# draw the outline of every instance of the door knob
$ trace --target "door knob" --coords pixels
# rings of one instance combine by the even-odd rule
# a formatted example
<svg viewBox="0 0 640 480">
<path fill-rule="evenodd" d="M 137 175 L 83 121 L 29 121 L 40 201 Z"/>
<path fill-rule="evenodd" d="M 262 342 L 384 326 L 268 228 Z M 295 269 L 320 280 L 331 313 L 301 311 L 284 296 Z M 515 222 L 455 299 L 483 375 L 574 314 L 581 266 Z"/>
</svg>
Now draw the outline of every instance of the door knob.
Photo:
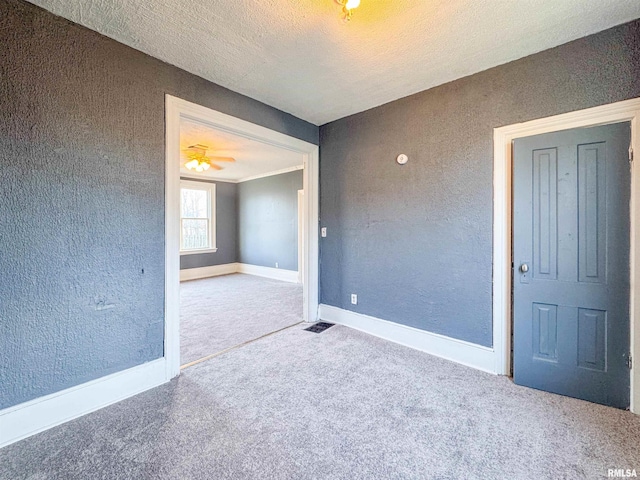
<svg viewBox="0 0 640 480">
<path fill-rule="evenodd" d="M 528 264 L 524 263 L 520 265 L 520 271 L 523 273 L 527 273 L 529 269 Z"/>
</svg>

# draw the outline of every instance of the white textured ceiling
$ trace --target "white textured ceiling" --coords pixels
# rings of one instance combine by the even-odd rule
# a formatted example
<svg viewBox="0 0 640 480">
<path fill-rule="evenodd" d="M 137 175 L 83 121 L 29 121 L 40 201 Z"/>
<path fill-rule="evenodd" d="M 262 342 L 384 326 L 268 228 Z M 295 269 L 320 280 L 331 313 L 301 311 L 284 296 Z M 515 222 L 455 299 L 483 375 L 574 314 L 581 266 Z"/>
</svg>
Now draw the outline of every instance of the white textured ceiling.
<svg viewBox="0 0 640 480">
<path fill-rule="evenodd" d="M 226 132 L 220 131 L 201 124 L 181 119 L 180 126 L 180 147 L 182 152 L 192 145 L 199 144 L 208 146 L 207 156 L 235 157 L 235 162 L 220 162 L 219 165 L 224 169 L 219 171 L 211 168 L 205 172 L 199 173 L 185 169 L 184 164 L 187 160 L 183 155 L 181 159 L 181 176 L 223 180 L 235 182 L 253 177 L 296 167 L 302 168 L 303 159 L 301 154 L 259 142 Z"/>
<path fill-rule="evenodd" d="M 393 100 L 587 35 L 640 17 L 640 0 L 363 0 L 349 24 L 340 20 L 340 7 L 331 0 L 32 0 L 35 4 L 202 77 L 319 125 Z"/>
</svg>

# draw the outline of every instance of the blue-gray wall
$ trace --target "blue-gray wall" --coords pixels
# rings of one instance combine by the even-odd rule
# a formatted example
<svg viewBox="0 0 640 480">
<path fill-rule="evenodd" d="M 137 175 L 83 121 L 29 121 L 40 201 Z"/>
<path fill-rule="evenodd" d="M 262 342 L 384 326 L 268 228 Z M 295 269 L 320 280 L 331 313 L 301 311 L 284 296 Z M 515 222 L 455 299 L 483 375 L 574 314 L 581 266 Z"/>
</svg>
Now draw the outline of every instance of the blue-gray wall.
<svg viewBox="0 0 640 480">
<path fill-rule="evenodd" d="M 285 113 L 194 76 L 20 0 L 0 1 L 0 202 L 0 408 L 7 407 L 161 357 L 163 353 L 164 255 L 164 102 L 166 93 L 194 102 L 313 143 L 318 142 L 318 128 Z"/>
<path fill-rule="evenodd" d="M 180 269 L 186 269 L 226 264 L 237 262 L 238 239 L 237 210 L 237 194 L 238 184 L 228 182 L 212 181 L 204 183 L 212 183 L 216 185 L 215 194 L 216 215 L 215 219 L 216 223 L 216 243 L 217 251 L 212 253 L 180 255 Z M 188 181 L 200 181 L 188 177 Z"/>
<path fill-rule="evenodd" d="M 277 261 L 278 268 L 298 271 L 298 190 L 303 189 L 303 173 L 301 169 L 293 172 L 266 177 L 238 184 L 238 219 L 239 262 L 249 264 L 274 268 Z"/>
<path fill-rule="evenodd" d="M 636 21 L 343 119 L 321 127 L 321 225 L 328 227 L 328 237 L 321 240 L 321 302 L 486 346 L 492 345 L 492 168 L 493 128 L 640 96 L 640 22 Z M 404 166 L 396 165 L 395 157 L 405 152 L 411 160 Z M 350 305 L 349 293 L 358 293 L 358 306 Z"/>
</svg>

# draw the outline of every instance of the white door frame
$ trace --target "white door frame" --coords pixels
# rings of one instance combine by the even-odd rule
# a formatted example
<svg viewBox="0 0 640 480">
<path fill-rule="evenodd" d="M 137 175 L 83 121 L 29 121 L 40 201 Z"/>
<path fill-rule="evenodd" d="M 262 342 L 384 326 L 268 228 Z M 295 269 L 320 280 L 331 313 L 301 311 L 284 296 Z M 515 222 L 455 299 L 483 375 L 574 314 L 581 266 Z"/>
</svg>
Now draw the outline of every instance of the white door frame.
<svg viewBox="0 0 640 480">
<path fill-rule="evenodd" d="M 196 121 L 220 130 L 300 153 L 303 158 L 303 189 L 305 193 L 304 225 L 305 241 L 303 264 L 303 291 L 304 301 L 303 320 L 309 322 L 317 322 L 318 302 L 318 228 L 319 206 L 319 147 L 310 143 L 202 106 L 178 98 L 167 94 L 165 98 L 166 145 L 165 158 L 165 328 L 165 356 L 168 379 L 178 375 L 180 370 L 179 321 L 179 295 L 180 273 L 179 238 L 180 145 L 180 122 L 182 118 Z"/>
<path fill-rule="evenodd" d="M 304 278 L 304 263 L 303 259 L 304 249 L 304 237 L 305 239 L 304 230 L 304 190 L 300 189 L 297 193 L 298 205 L 298 282 L 303 284 Z"/>
<path fill-rule="evenodd" d="M 511 332 L 512 250 L 511 245 L 512 193 L 512 141 L 517 138 L 581 127 L 585 127 L 630 121 L 632 148 L 634 152 L 640 152 L 640 98 L 634 99 L 498 128 L 494 128 L 494 219 L 493 242 L 493 342 L 496 364 L 496 373 L 509 376 L 511 368 Z M 631 231 L 630 272 L 630 349 L 635 365 L 631 372 L 631 411 L 640 414 L 640 346 L 640 168 L 636 165 L 637 161 L 631 163 L 631 184 L 630 227 Z"/>
</svg>

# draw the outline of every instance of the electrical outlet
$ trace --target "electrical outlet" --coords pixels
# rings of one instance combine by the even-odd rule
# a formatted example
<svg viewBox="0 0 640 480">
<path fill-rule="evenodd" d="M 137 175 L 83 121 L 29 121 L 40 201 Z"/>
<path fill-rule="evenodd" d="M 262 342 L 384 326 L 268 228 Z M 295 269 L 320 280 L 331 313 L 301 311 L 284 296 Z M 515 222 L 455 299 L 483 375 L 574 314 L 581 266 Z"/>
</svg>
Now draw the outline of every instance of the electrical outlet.
<svg viewBox="0 0 640 480">
<path fill-rule="evenodd" d="M 357 296 L 357 294 L 351 294 L 351 304 L 356 305 L 357 305 L 358 301 Z"/>
<path fill-rule="evenodd" d="M 278 269 L 279 267 L 279 266 L 278 262 L 275 262 L 275 268 Z"/>
<path fill-rule="evenodd" d="M 326 227 L 322 227 L 321 230 L 321 237 L 323 237 L 323 238 L 327 237 L 327 229 Z"/>
</svg>

